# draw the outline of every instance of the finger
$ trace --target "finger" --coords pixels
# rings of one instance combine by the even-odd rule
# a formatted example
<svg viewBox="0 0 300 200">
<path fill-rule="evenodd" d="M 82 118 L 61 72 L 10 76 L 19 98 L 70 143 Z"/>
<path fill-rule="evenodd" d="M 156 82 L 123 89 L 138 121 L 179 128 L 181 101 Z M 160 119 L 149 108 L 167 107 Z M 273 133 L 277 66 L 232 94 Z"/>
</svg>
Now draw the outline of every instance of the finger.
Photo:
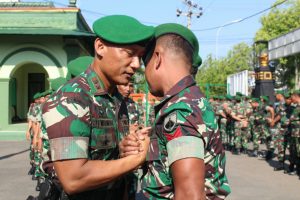
<svg viewBox="0 0 300 200">
<path fill-rule="evenodd" d="M 131 151 L 123 153 L 123 155 L 124 157 L 132 155 L 136 155 L 139 154 L 139 151 Z"/>
<path fill-rule="evenodd" d="M 131 146 L 127 146 L 123 148 L 123 153 L 134 151 L 139 151 L 141 147 L 142 146 L 135 147 Z"/>
</svg>

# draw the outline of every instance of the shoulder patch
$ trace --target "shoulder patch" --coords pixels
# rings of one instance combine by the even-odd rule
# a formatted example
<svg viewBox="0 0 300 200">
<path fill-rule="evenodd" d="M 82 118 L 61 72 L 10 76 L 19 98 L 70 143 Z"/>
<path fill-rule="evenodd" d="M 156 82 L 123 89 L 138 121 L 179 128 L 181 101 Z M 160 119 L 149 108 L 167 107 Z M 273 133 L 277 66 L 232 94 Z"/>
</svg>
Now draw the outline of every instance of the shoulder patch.
<svg viewBox="0 0 300 200">
<path fill-rule="evenodd" d="M 173 112 L 170 114 L 166 117 L 165 116 L 164 123 L 164 130 L 167 132 L 171 132 L 175 129 L 177 122 L 177 112 Z"/>
</svg>

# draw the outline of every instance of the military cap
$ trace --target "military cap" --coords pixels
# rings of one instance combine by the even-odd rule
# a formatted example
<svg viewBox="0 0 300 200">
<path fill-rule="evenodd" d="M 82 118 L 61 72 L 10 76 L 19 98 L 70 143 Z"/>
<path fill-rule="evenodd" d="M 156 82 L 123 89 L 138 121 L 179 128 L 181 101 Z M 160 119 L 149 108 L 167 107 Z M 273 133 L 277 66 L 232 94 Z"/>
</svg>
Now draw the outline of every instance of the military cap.
<svg viewBox="0 0 300 200">
<path fill-rule="evenodd" d="M 282 94 L 283 96 L 284 92 L 285 91 L 279 90 L 274 92 L 277 94 Z"/>
<path fill-rule="evenodd" d="M 52 90 L 50 88 L 48 91 L 47 89 L 44 93 L 43 91 L 44 96 L 46 96 L 52 94 Z"/>
<path fill-rule="evenodd" d="M 241 96 L 237 95 L 233 98 L 236 100 L 240 101 L 241 100 Z"/>
<path fill-rule="evenodd" d="M 240 92 L 236 92 L 236 96 L 242 96 L 244 95 Z"/>
<path fill-rule="evenodd" d="M 269 101 L 269 97 L 267 96 L 260 96 L 260 98 L 266 100 L 264 101 Z"/>
<path fill-rule="evenodd" d="M 54 79 L 50 81 L 50 84 L 53 91 L 54 89 L 54 91 L 58 89 L 59 87 L 67 82 L 66 78 L 60 77 L 55 79 Z"/>
<path fill-rule="evenodd" d="M 35 100 L 41 97 L 41 94 L 38 92 L 34 94 L 33 99 Z"/>
<path fill-rule="evenodd" d="M 234 98 L 229 94 L 228 94 L 224 97 L 228 100 L 232 100 Z"/>
<path fill-rule="evenodd" d="M 144 25 L 134 18 L 129 16 L 123 15 L 111 15 L 100 18 L 93 23 L 93 30 L 97 36 L 109 42 L 117 44 L 134 44 L 138 43 L 145 46 L 147 42 L 153 37 L 154 33 L 154 26 L 148 26 Z"/>
<path fill-rule="evenodd" d="M 251 98 L 251 101 L 254 102 L 259 102 L 259 98 Z"/>
<path fill-rule="evenodd" d="M 220 95 L 219 98 L 220 100 L 224 100 L 226 98 L 222 95 Z"/>
<path fill-rule="evenodd" d="M 284 95 L 285 98 L 290 98 L 291 96 L 290 92 L 285 92 Z"/>
<path fill-rule="evenodd" d="M 202 64 L 202 60 L 200 56 L 198 55 L 199 51 L 199 44 L 197 38 L 193 32 L 186 27 L 179 24 L 173 23 L 165 23 L 155 27 L 155 38 L 158 38 L 166 34 L 175 34 L 180 36 L 184 39 L 190 44 L 193 49 L 193 61 L 192 66 L 197 68 Z"/>
<path fill-rule="evenodd" d="M 92 62 L 93 61 L 93 57 L 89 56 L 81 56 L 83 57 L 79 57 L 71 61 L 67 64 L 68 71 L 66 79 L 69 80 L 74 76 L 74 77 L 79 75 L 81 73 L 85 71 Z"/>
</svg>

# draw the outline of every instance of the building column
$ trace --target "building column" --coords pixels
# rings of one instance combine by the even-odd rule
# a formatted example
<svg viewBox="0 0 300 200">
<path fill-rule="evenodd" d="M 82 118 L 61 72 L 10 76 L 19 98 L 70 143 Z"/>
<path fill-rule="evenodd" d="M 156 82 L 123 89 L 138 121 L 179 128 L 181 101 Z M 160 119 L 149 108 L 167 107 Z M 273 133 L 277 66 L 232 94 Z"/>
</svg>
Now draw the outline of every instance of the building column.
<svg viewBox="0 0 300 200">
<path fill-rule="evenodd" d="M 3 98 L 0 98 L 0 118 L 0 130 L 1 130 L 6 127 L 10 124 L 9 113 L 10 110 L 9 105 L 9 79 L 1 78 L 0 81 L 0 85 L 1 97 Z"/>
</svg>

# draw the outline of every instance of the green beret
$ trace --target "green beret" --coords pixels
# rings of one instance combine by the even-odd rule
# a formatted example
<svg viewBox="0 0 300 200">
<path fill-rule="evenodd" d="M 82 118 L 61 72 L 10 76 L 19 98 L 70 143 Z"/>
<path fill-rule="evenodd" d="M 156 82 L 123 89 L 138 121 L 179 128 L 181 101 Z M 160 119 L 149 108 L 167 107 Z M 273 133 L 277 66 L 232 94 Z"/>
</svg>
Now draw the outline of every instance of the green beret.
<svg viewBox="0 0 300 200">
<path fill-rule="evenodd" d="M 52 90 L 50 88 L 48 91 L 47 89 L 44 93 L 43 91 L 44 96 L 46 96 L 52 94 Z"/>
<path fill-rule="evenodd" d="M 240 96 L 240 97 L 244 95 L 240 92 L 236 92 L 236 96 Z"/>
<path fill-rule="evenodd" d="M 220 101 L 221 100 L 224 100 L 225 98 L 225 97 L 221 95 L 222 96 L 219 96 Z"/>
<path fill-rule="evenodd" d="M 92 62 L 93 61 L 93 57 L 89 56 L 81 56 L 83 57 L 79 57 L 71 61 L 67 64 L 68 71 L 66 79 L 69 80 L 74 76 L 74 77 L 79 75 L 80 74 L 85 71 Z"/>
<path fill-rule="evenodd" d="M 158 38 L 166 34 L 175 34 L 180 36 L 186 40 L 191 46 L 192 47 L 194 52 L 193 55 L 193 61 L 192 66 L 197 68 L 202 64 L 202 60 L 200 56 L 198 55 L 199 51 L 199 45 L 198 40 L 194 33 L 186 27 L 179 24 L 173 23 L 167 23 L 159 25 L 155 29 L 155 38 Z"/>
<path fill-rule="evenodd" d="M 259 98 L 251 98 L 251 101 L 254 102 L 259 102 Z"/>
<path fill-rule="evenodd" d="M 283 96 L 284 92 L 285 91 L 279 90 L 274 92 L 277 94 L 282 94 Z"/>
<path fill-rule="evenodd" d="M 269 101 L 269 97 L 267 96 L 260 96 L 260 98 L 266 100 L 264 101 Z"/>
<path fill-rule="evenodd" d="M 241 100 L 241 96 L 237 95 L 233 98 L 236 100 Z"/>
<path fill-rule="evenodd" d="M 132 44 L 139 43 L 144 45 L 153 37 L 154 33 L 154 26 L 147 26 L 140 23 L 139 21 L 132 17 L 124 15 L 111 15 L 100 18 L 93 23 L 93 29 L 96 35 L 106 41 L 117 44 Z"/>
<path fill-rule="evenodd" d="M 234 98 L 229 94 L 228 94 L 224 97 L 228 100 L 232 100 Z"/>
<path fill-rule="evenodd" d="M 58 89 L 58 88 L 67 82 L 66 78 L 60 77 L 59 78 L 53 79 L 50 81 L 50 84 L 53 91 L 54 89 L 54 91 Z"/>
<path fill-rule="evenodd" d="M 285 92 L 284 95 L 285 98 L 290 98 L 291 95 L 290 92 Z"/>
<path fill-rule="evenodd" d="M 33 99 L 35 100 L 41 97 L 41 93 L 38 92 L 34 94 Z"/>
<path fill-rule="evenodd" d="M 200 56 L 198 55 L 194 58 L 196 59 L 193 59 L 192 67 L 195 68 L 197 68 L 201 66 L 202 62 L 202 60 Z"/>
</svg>

